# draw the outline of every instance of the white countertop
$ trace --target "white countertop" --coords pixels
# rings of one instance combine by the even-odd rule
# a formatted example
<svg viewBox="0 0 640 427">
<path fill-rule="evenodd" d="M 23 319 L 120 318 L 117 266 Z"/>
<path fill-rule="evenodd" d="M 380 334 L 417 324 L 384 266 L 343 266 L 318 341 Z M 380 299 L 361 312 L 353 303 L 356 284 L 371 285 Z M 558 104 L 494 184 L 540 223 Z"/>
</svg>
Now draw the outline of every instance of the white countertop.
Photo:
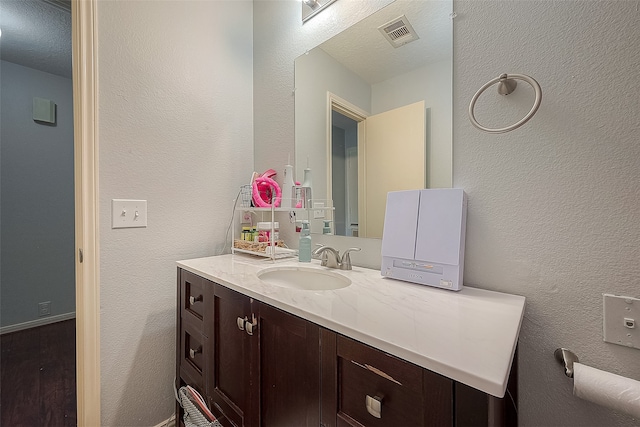
<svg viewBox="0 0 640 427">
<path fill-rule="evenodd" d="M 176 264 L 182 268 L 251 297 L 327 328 L 497 397 L 504 396 L 524 311 L 525 297 L 467 287 L 458 292 L 439 289 L 381 277 L 380 271 L 355 267 L 350 271 L 330 269 L 351 279 L 352 284 L 345 288 L 328 291 L 299 290 L 274 286 L 261 281 L 256 274 L 262 268 L 287 265 L 320 267 L 319 262 L 299 263 L 294 259 L 273 261 L 248 255 L 234 254 L 180 261 Z"/>
</svg>

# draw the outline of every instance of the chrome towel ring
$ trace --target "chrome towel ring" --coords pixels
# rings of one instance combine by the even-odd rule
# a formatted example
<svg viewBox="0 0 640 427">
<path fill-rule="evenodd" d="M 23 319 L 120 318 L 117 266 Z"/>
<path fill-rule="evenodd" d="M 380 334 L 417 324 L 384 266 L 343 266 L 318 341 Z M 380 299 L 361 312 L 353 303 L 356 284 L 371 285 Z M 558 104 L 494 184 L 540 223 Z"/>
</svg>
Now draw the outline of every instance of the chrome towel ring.
<svg viewBox="0 0 640 427">
<path fill-rule="evenodd" d="M 471 101 L 468 112 L 471 123 L 477 128 L 488 133 L 505 133 L 518 128 L 530 120 L 537 111 L 541 103 L 542 97 L 542 91 L 540 86 L 536 80 L 529 76 L 520 74 L 503 74 L 488 82 L 479 89 L 474 96 Z M 488 128 L 479 124 L 475 118 L 474 109 L 476 103 L 480 95 L 489 87 L 498 82 L 498 92 L 502 95 L 507 95 L 513 92 L 516 88 L 517 84 L 516 80 L 521 80 L 530 84 L 535 92 L 535 100 L 533 106 L 526 116 L 514 124 L 503 128 Z"/>
</svg>

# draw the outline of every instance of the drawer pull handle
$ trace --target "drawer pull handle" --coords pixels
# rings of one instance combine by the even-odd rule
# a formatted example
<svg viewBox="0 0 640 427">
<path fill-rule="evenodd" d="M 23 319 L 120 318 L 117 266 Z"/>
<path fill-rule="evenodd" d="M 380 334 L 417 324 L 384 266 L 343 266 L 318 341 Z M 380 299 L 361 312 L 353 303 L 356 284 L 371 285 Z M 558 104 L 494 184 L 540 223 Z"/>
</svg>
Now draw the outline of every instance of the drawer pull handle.
<svg viewBox="0 0 640 427">
<path fill-rule="evenodd" d="M 246 316 L 245 318 L 238 317 L 237 320 L 237 325 L 240 330 L 243 331 L 245 330 L 245 323 L 247 320 Z"/>
<path fill-rule="evenodd" d="M 200 295 L 196 297 L 192 296 L 189 297 L 189 301 L 190 305 L 194 305 L 196 302 L 201 301 L 202 301 L 203 297 L 204 296 Z"/>
<path fill-rule="evenodd" d="M 382 401 L 383 397 L 379 396 L 372 397 L 368 395 L 366 397 L 366 408 L 369 413 L 373 416 L 377 418 L 381 418 Z"/>
<path fill-rule="evenodd" d="M 202 351 L 202 346 L 200 346 L 196 349 L 195 350 L 190 348 L 189 351 L 189 355 L 191 359 L 195 358 L 196 354 L 201 353 Z"/>
<path fill-rule="evenodd" d="M 247 334 L 252 336 L 254 332 L 257 328 L 257 324 L 258 324 L 256 317 L 252 313 L 252 320 L 251 322 L 247 319 L 245 323 L 245 329 Z"/>
</svg>

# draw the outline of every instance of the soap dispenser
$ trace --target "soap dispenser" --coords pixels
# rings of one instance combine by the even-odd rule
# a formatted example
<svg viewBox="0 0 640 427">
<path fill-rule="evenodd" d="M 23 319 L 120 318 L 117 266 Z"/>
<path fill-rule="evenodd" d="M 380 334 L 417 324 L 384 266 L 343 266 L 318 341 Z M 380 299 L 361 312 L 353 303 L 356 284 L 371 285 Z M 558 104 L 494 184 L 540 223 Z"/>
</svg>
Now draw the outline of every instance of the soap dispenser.
<svg viewBox="0 0 640 427">
<path fill-rule="evenodd" d="M 331 224 L 332 220 L 323 220 L 324 225 L 323 226 L 323 234 L 329 235 L 332 234 Z"/>
<path fill-rule="evenodd" d="M 299 244 L 298 256 L 300 262 L 311 262 L 311 241 L 309 225 L 309 220 L 302 221 L 302 229 L 300 233 Z"/>
</svg>

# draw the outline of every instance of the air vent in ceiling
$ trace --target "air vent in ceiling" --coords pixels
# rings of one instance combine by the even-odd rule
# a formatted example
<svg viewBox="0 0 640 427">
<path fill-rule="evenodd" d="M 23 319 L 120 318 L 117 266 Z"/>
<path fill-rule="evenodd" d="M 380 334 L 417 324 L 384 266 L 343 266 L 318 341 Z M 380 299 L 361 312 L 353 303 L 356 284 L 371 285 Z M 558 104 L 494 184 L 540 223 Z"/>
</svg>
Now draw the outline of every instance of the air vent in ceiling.
<svg viewBox="0 0 640 427">
<path fill-rule="evenodd" d="M 389 42 L 393 46 L 396 48 L 418 39 L 419 37 L 409 22 L 405 15 L 399 17 L 377 28 Z"/>
</svg>

